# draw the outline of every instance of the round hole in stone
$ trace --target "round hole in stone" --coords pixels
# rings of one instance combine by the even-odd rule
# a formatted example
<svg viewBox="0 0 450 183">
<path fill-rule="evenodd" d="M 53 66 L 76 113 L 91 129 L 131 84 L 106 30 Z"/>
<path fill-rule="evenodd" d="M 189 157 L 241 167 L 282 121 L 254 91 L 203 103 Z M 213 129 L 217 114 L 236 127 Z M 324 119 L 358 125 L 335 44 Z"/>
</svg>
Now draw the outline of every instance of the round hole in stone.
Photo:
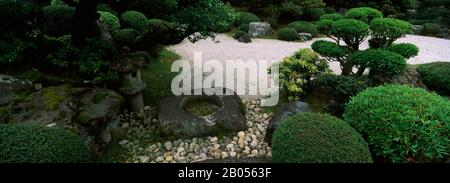
<svg viewBox="0 0 450 183">
<path fill-rule="evenodd" d="M 208 116 L 213 114 L 218 110 L 223 107 L 223 104 L 219 97 L 215 96 L 193 96 L 189 97 L 183 99 L 181 106 L 182 105 L 183 110 L 197 116 L 203 117 Z"/>
</svg>

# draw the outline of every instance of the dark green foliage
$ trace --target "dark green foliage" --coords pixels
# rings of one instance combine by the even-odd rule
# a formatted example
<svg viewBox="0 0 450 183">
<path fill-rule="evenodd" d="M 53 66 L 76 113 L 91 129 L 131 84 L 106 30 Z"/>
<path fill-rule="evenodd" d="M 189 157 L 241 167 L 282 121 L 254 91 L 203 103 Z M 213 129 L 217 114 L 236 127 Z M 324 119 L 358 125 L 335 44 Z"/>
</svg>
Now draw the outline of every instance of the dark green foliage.
<svg viewBox="0 0 450 183">
<path fill-rule="evenodd" d="M 280 20 L 276 17 L 274 17 L 270 16 L 272 17 L 267 17 L 265 20 L 265 22 L 268 22 L 271 26 L 273 28 L 278 26 L 278 21 Z"/>
<path fill-rule="evenodd" d="M 342 14 L 338 13 L 332 13 L 330 14 L 326 14 L 320 17 L 320 20 L 330 20 L 335 21 L 340 20 L 345 18 Z"/>
<path fill-rule="evenodd" d="M 401 55 L 405 58 L 408 59 L 417 56 L 419 52 L 419 48 L 413 44 L 407 43 L 401 43 L 397 44 L 393 44 L 387 48 L 387 50 Z"/>
<path fill-rule="evenodd" d="M 239 30 L 244 32 L 248 32 L 249 30 L 249 25 L 247 24 L 242 24 L 239 26 Z"/>
<path fill-rule="evenodd" d="M 117 77 L 116 72 L 112 70 L 111 66 L 111 62 L 116 52 L 114 46 L 105 40 L 92 38 L 94 39 L 89 39 L 84 47 L 76 47 L 71 45 L 68 41 L 64 42 L 62 47 L 58 49 L 55 53 L 50 55 L 49 59 L 52 65 L 57 67 L 59 71 L 64 72 L 65 75 L 69 75 L 76 76 L 81 79 L 91 80 L 93 84 L 99 84 L 97 85 L 105 84 L 118 78 Z"/>
<path fill-rule="evenodd" d="M 292 28 L 283 28 L 279 30 L 277 34 L 278 39 L 288 41 L 292 41 L 297 39 L 298 37 L 298 31 L 297 33 L 296 29 Z"/>
<path fill-rule="evenodd" d="M 141 12 L 150 18 L 156 18 L 165 19 L 167 18 L 177 10 L 178 4 L 178 0 L 134 0 L 129 6 L 129 10 L 133 10 L 136 11 Z"/>
<path fill-rule="evenodd" d="M 249 33 L 243 31 L 239 31 L 237 32 L 233 35 L 234 40 L 235 39 L 238 39 L 244 35 Z"/>
<path fill-rule="evenodd" d="M 281 4 L 278 9 L 279 13 L 278 12 L 280 20 L 286 21 L 290 21 L 297 20 L 303 13 L 303 7 L 293 2 L 288 1 Z"/>
<path fill-rule="evenodd" d="M 140 41 L 141 37 L 141 34 L 137 31 L 133 29 L 126 28 L 119 31 L 115 34 L 114 35 L 114 39 L 116 43 L 120 46 L 131 46 L 136 43 Z"/>
<path fill-rule="evenodd" d="M 120 21 L 116 16 L 109 12 L 100 11 L 98 12 L 100 15 L 100 22 L 104 23 L 108 29 L 108 31 L 112 34 L 113 34 L 119 31 L 120 27 Z"/>
<path fill-rule="evenodd" d="M 401 20 L 390 18 L 376 18 L 370 23 L 371 35 L 370 46 L 373 48 L 385 48 L 389 46 L 397 39 L 402 37 L 406 35 L 411 29 L 411 25 L 407 22 Z"/>
<path fill-rule="evenodd" d="M 313 24 L 309 22 L 301 21 L 296 21 L 287 25 L 287 27 L 293 28 L 299 33 L 309 33 L 314 37 L 316 37 L 318 35 L 318 31 L 316 26 Z"/>
<path fill-rule="evenodd" d="M 44 28 L 44 33 L 51 36 L 61 36 L 63 35 L 70 34 L 72 30 L 72 27 L 74 19 L 75 8 L 69 6 L 63 5 L 51 5 L 41 8 L 43 9 L 45 25 Z"/>
<path fill-rule="evenodd" d="M 331 7 L 325 7 L 324 10 L 325 13 L 330 14 L 338 12 L 335 10 L 337 9 L 335 9 Z"/>
<path fill-rule="evenodd" d="M 356 53 L 351 56 L 350 60 L 351 64 L 360 65 L 370 68 L 370 72 L 377 73 L 382 73 L 388 75 L 392 75 L 397 74 L 403 71 L 406 67 L 406 59 L 402 56 L 396 53 L 391 52 L 386 50 L 378 49 L 368 49 L 370 50 L 361 51 Z"/>
<path fill-rule="evenodd" d="M 319 33 L 326 34 L 327 36 L 331 36 L 332 32 L 333 25 L 334 21 L 327 19 L 323 19 L 325 20 L 321 20 L 316 23 L 317 29 Z"/>
<path fill-rule="evenodd" d="M 450 63 L 446 62 L 435 62 L 437 63 L 432 63 L 419 65 L 417 69 L 420 75 L 422 80 L 427 87 L 441 94 L 445 95 L 450 96 Z"/>
<path fill-rule="evenodd" d="M 278 125 L 273 136 L 272 145 L 273 161 L 281 163 L 372 163 L 372 159 L 367 144 L 358 132 L 345 122 L 335 117 L 316 113 L 305 113 L 287 118 Z"/>
<path fill-rule="evenodd" d="M 344 112 L 345 105 L 349 102 L 351 97 L 355 96 L 362 91 L 368 87 L 365 82 L 365 78 L 360 77 L 339 75 L 329 74 L 321 74 L 312 81 L 312 85 L 313 91 L 317 94 L 325 97 L 327 101 L 326 107 L 326 111 L 334 115 L 341 116 Z"/>
<path fill-rule="evenodd" d="M 353 8 L 347 11 L 345 15 L 346 18 L 355 19 L 363 21 L 367 23 L 370 23 L 370 21 L 376 18 L 382 18 L 383 16 L 383 14 L 379 11 L 375 9 L 366 7 L 360 7 L 358 8 Z"/>
<path fill-rule="evenodd" d="M 238 27 L 239 26 L 242 24 L 248 24 L 252 22 L 260 22 L 261 20 L 258 16 L 252 13 L 248 12 L 238 12 L 238 15 L 234 23 L 234 25 Z"/>
<path fill-rule="evenodd" d="M 393 85 L 387 85 L 365 90 L 352 99 L 347 105 L 344 116 L 345 120 L 363 135 L 368 144 L 371 151 L 375 156 L 383 158 L 387 161 L 396 163 L 401 162 L 425 162 L 444 161 L 449 158 L 450 150 L 450 109 L 450 104 L 448 100 L 435 94 L 420 88 L 411 88 L 407 86 Z"/>
<path fill-rule="evenodd" d="M 90 158 L 88 147 L 85 141 L 83 141 L 80 137 L 73 133 L 65 130 L 55 128 L 51 128 L 43 126 L 39 126 L 23 124 L 0 124 L 0 162 L 3 163 L 77 163 L 88 162 Z"/>
<path fill-rule="evenodd" d="M 434 36 L 439 34 L 441 30 L 441 28 L 439 24 L 433 23 L 427 23 L 423 24 L 423 32 L 421 32 L 425 35 L 434 35 Z"/>
<path fill-rule="evenodd" d="M 346 47 L 340 46 L 333 42 L 322 40 L 321 40 L 314 42 L 311 46 L 311 47 L 314 51 L 318 53 L 322 56 L 328 59 L 336 59 L 336 61 L 342 58 L 347 57 L 350 53 L 348 49 Z"/>
<path fill-rule="evenodd" d="M 365 23 L 359 20 L 349 19 L 342 19 L 335 22 L 334 22 L 332 30 L 332 34 L 338 38 L 342 39 L 351 49 L 355 50 L 359 50 L 359 46 L 366 38 L 369 34 L 369 26 Z"/>
<path fill-rule="evenodd" d="M 316 21 L 320 19 L 325 13 L 323 9 L 324 8 L 309 8 L 305 9 L 302 16 L 304 20 L 312 21 Z"/>
<path fill-rule="evenodd" d="M 185 32 L 181 26 L 175 23 L 159 19 L 151 19 L 147 22 L 149 22 L 149 31 L 146 38 L 147 42 L 148 40 L 152 41 L 152 44 L 161 43 L 167 45 L 176 44 L 182 41 L 185 37 Z"/>
<path fill-rule="evenodd" d="M 239 39 L 240 42 L 246 43 L 250 43 L 251 41 L 251 36 L 247 33 L 243 34 Z"/>
<path fill-rule="evenodd" d="M 141 33 L 146 33 L 148 30 L 148 20 L 146 16 L 140 12 L 136 11 L 127 11 L 122 14 L 121 13 L 120 19 L 122 27 L 123 28 L 131 28 L 136 30 L 140 32 Z"/>
</svg>

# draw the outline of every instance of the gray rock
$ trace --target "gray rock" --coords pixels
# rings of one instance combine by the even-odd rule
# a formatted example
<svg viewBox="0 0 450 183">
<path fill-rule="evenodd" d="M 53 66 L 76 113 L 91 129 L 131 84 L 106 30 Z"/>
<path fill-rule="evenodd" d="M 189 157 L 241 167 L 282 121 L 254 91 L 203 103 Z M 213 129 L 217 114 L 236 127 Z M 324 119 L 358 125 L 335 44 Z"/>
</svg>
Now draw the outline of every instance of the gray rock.
<svg viewBox="0 0 450 183">
<path fill-rule="evenodd" d="M 296 102 L 286 103 L 279 106 L 277 110 L 274 114 L 269 122 L 267 129 L 265 140 L 268 144 L 270 146 L 271 144 L 273 132 L 274 132 L 278 124 L 284 119 L 294 115 L 308 112 L 312 112 L 311 108 L 310 108 L 309 104 L 299 101 Z"/>
<path fill-rule="evenodd" d="M 271 33 L 272 29 L 270 24 L 266 22 L 251 22 L 249 25 L 249 32 L 248 32 L 251 37 L 256 38 L 260 38 L 265 36 Z"/>
<path fill-rule="evenodd" d="M 0 75 L 0 107 L 6 105 L 15 100 L 21 100 L 22 98 L 27 96 L 33 90 L 33 86 L 32 84 L 28 82 L 24 82 L 24 80 L 16 79 L 8 76 L 2 75 Z"/>
<path fill-rule="evenodd" d="M 243 106 L 239 97 L 232 91 L 224 89 L 224 91 L 228 91 L 234 95 L 216 95 L 210 96 L 202 95 L 198 96 L 190 95 L 173 96 L 165 99 L 160 103 L 158 116 L 159 118 L 160 129 L 164 134 L 180 138 L 189 138 L 210 135 L 215 136 L 217 132 L 236 132 L 244 130 L 247 128 L 245 114 Z M 189 112 L 185 111 L 184 107 L 189 103 L 196 100 L 207 101 L 217 104 L 220 108 L 212 114 L 208 116 L 197 116 Z"/>
<path fill-rule="evenodd" d="M 412 29 L 412 33 L 415 35 L 421 35 L 423 31 L 423 29 L 424 29 L 422 25 L 411 25 Z"/>
<path fill-rule="evenodd" d="M 239 42 L 246 43 L 251 43 L 252 41 L 250 35 L 246 34 L 242 35 L 238 40 Z"/>
<path fill-rule="evenodd" d="M 313 37 L 310 33 L 299 33 L 298 35 L 298 39 L 301 41 L 307 41 L 312 40 L 312 36 Z"/>
</svg>

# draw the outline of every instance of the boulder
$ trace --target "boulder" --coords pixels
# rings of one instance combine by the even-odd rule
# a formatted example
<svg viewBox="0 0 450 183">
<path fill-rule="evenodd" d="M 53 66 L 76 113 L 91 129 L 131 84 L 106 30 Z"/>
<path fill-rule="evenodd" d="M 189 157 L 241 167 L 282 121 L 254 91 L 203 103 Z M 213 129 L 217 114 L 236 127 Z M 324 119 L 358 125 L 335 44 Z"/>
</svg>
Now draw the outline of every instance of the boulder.
<svg viewBox="0 0 450 183">
<path fill-rule="evenodd" d="M 271 33 L 271 26 L 269 23 L 265 22 L 251 22 L 249 25 L 249 30 L 248 32 L 251 37 L 256 38 L 260 38 L 265 36 Z"/>
<path fill-rule="evenodd" d="M 276 111 L 269 122 L 267 129 L 265 140 L 268 144 L 270 147 L 271 145 L 273 133 L 275 130 L 278 124 L 283 120 L 289 117 L 294 115 L 308 112 L 312 112 L 311 108 L 310 108 L 309 104 L 299 101 L 295 102 L 293 102 L 281 104 Z"/>
<path fill-rule="evenodd" d="M 174 96 L 166 98 L 160 103 L 158 115 L 160 126 L 159 124 L 160 129 L 165 135 L 180 138 L 187 138 L 211 135 L 223 135 L 227 133 L 236 132 L 244 130 L 247 128 L 245 114 L 245 110 L 239 96 L 237 96 L 235 92 L 224 88 L 223 91 L 227 91 L 233 95 L 188 95 Z M 190 103 L 196 101 L 205 101 L 213 103 L 218 106 L 217 110 L 211 114 L 206 116 L 199 116 L 187 111 L 185 107 Z"/>
<path fill-rule="evenodd" d="M 312 34 L 308 33 L 299 33 L 298 35 L 298 39 L 301 41 L 307 41 L 312 40 L 312 36 L 313 38 Z"/>
<path fill-rule="evenodd" d="M 417 71 L 415 67 L 416 66 L 408 65 L 404 71 L 399 74 L 388 76 L 383 74 L 371 73 L 369 75 L 368 84 L 371 86 L 375 86 L 385 84 L 396 84 L 407 85 L 413 87 L 417 87 L 427 89 L 426 85 L 421 81 L 420 75 Z"/>
<path fill-rule="evenodd" d="M 22 98 L 26 96 L 31 92 L 32 92 L 34 87 L 31 81 L 22 80 L 18 79 L 8 76 L 4 75 L 0 75 L 0 107 L 8 104 L 13 101 L 22 99 Z"/>
<path fill-rule="evenodd" d="M 25 123 L 49 126 L 53 126 L 70 129 L 76 132 L 81 136 L 90 140 L 94 152 L 100 151 L 102 145 L 109 143 L 111 140 L 109 130 L 119 123 L 119 117 L 124 100 L 122 96 L 113 91 L 107 89 L 87 88 L 73 88 L 66 85 L 61 86 L 45 88 L 31 94 L 19 101 L 15 101 L 6 106 L 0 108 L 0 118 L 5 123 Z"/>
<path fill-rule="evenodd" d="M 246 43 L 251 43 L 252 42 L 251 37 L 247 34 L 245 34 L 241 36 L 238 40 L 239 42 Z"/>
</svg>

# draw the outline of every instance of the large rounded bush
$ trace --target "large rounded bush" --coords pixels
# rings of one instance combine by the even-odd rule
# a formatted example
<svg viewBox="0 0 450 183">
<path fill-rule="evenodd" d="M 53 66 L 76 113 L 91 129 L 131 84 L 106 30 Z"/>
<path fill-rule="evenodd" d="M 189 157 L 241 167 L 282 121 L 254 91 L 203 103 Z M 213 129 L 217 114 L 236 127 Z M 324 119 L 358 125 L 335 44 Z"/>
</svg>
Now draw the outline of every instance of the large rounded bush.
<svg viewBox="0 0 450 183">
<path fill-rule="evenodd" d="M 333 42 L 322 40 L 318 40 L 320 41 L 315 41 L 311 46 L 311 47 L 314 51 L 318 53 L 322 56 L 326 58 L 341 58 L 345 57 L 350 53 L 349 50 L 342 46 L 340 46 Z"/>
<path fill-rule="evenodd" d="M 332 34 L 332 30 L 334 21 L 332 20 L 326 19 L 322 19 L 324 20 L 321 20 L 317 22 L 316 23 L 317 29 L 319 33 L 325 34 L 329 36 Z"/>
<path fill-rule="evenodd" d="M 407 64 L 406 59 L 402 56 L 396 53 L 385 50 L 379 49 L 368 49 L 370 50 L 361 51 L 354 54 L 350 58 L 350 62 L 356 65 L 361 65 L 370 68 L 370 72 L 374 74 L 378 74 L 380 73 L 388 75 L 392 75 L 397 74 L 401 72 L 405 69 Z"/>
<path fill-rule="evenodd" d="M 417 70 L 419 73 L 421 77 L 421 79 L 427 87 L 437 92 L 445 95 L 450 96 L 450 62 L 434 62 L 436 63 L 423 64 L 418 66 Z"/>
<path fill-rule="evenodd" d="M 147 17 L 143 14 L 137 11 L 125 11 L 120 17 L 120 18 L 122 25 L 123 28 L 131 28 L 136 30 L 142 33 L 146 33 L 148 30 L 148 21 Z"/>
<path fill-rule="evenodd" d="M 23 124 L 0 124 L 0 162 L 3 163 L 73 163 L 88 162 L 90 158 L 88 147 L 85 141 L 83 141 L 80 137 L 73 133 L 65 130 L 55 128 L 51 128 L 43 126 L 39 126 Z"/>
<path fill-rule="evenodd" d="M 127 28 L 128 29 L 123 29 L 119 31 L 114 35 L 114 39 L 117 44 L 121 46 L 132 46 L 133 44 L 138 42 L 141 38 L 141 34 L 137 31 L 136 30 Z"/>
<path fill-rule="evenodd" d="M 248 12 L 238 12 L 238 16 L 233 24 L 237 27 L 241 25 L 242 24 L 248 24 L 252 22 L 260 22 L 261 20 L 258 16 L 252 13 Z"/>
<path fill-rule="evenodd" d="M 148 20 L 149 28 L 149 32 L 152 33 L 162 33 L 169 30 L 173 28 L 173 24 L 167 21 L 160 19 L 150 19 Z"/>
<path fill-rule="evenodd" d="M 120 30 L 120 21 L 116 16 L 109 12 L 100 11 L 98 12 L 100 15 L 100 22 L 101 22 L 107 26 L 109 32 L 113 34 Z"/>
<path fill-rule="evenodd" d="M 425 35 L 436 35 L 440 33 L 441 28 L 439 24 L 433 23 L 427 23 L 423 24 L 423 29 L 422 33 Z"/>
<path fill-rule="evenodd" d="M 335 117 L 327 115 L 315 113 L 303 113 L 303 114 L 292 116 L 279 123 L 273 135 L 272 146 L 273 161 L 283 163 L 371 163 L 372 161 L 370 153 L 366 143 L 358 132 L 345 122 Z"/>
<path fill-rule="evenodd" d="M 393 44 L 387 48 L 387 50 L 401 55 L 405 58 L 408 59 L 417 56 L 419 52 L 419 48 L 413 44 L 407 43 L 401 43 L 397 44 Z"/>
<path fill-rule="evenodd" d="M 397 85 L 386 85 L 365 90 L 352 99 L 347 105 L 344 116 L 345 120 L 363 135 L 374 155 L 385 159 L 390 162 L 420 162 L 439 161 L 449 157 L 450 151 L 450 102 L 434 93 L 430 93 L 423 89 Z"/>
<path fill-rule="evenodd" d="M 379 11 L 375 9 L 367 7 L 361 7 L 357 8 L 353 8 L 347 11 L 345 15 L 345 17 L 351 19 L 355 19 L 363 21 L 367 23 L 370 23 L 370 21 L 376 18 L 382 18 L 383 16 L 383 14 Z"/>
<path fill-rule="evenodd" d="M 64 5 L 48 5 L 50 6 L 42 7 L 43 11 L 45 24 L 44 29 L 44 33 L 51 36 L 55 36 L 55 37 L 64 35 L 72 33 L 71 32 L 74 19 L 75 8 Z"/>
<path fill-rule="evenodd" d="M 279 30 L 277 34 L 278 39 L 288 41 L 292 41 L 297 39 L 298 37 L 298 31 L 297 33 L 296 29 L 292 28 L 283 28 Z"/>
<path fill-rule="evenodd" d="M 335 21 L 340 20 L 345 18 L 342 14 L 338 13 L 332 13 L 330 14 L 326 14 L 320 17 L 320 20 L 330 20 Z"/>
<path fill-rule="evenodd" d="M 316 37 L 318 35 L 318 31 L 316 26 L 313 24 L 309 22 L 301 21 L 296 21 L 287 25 L 287 27 L 293 28 L 299 33 L 309 33 L 314 37 Z"/>
<path fill-rule="evenodd" d="M 372 49 L 373 48 L 384 48 L 388 46 L 395 41 L 395 40 L 404 36 L 411 30 L 411 26 L 408 22 L 396 19 L 390 18 L 376 18 L 370 23 L 371 35 L 372 39 L 370 41 Z"/>
</svg>

